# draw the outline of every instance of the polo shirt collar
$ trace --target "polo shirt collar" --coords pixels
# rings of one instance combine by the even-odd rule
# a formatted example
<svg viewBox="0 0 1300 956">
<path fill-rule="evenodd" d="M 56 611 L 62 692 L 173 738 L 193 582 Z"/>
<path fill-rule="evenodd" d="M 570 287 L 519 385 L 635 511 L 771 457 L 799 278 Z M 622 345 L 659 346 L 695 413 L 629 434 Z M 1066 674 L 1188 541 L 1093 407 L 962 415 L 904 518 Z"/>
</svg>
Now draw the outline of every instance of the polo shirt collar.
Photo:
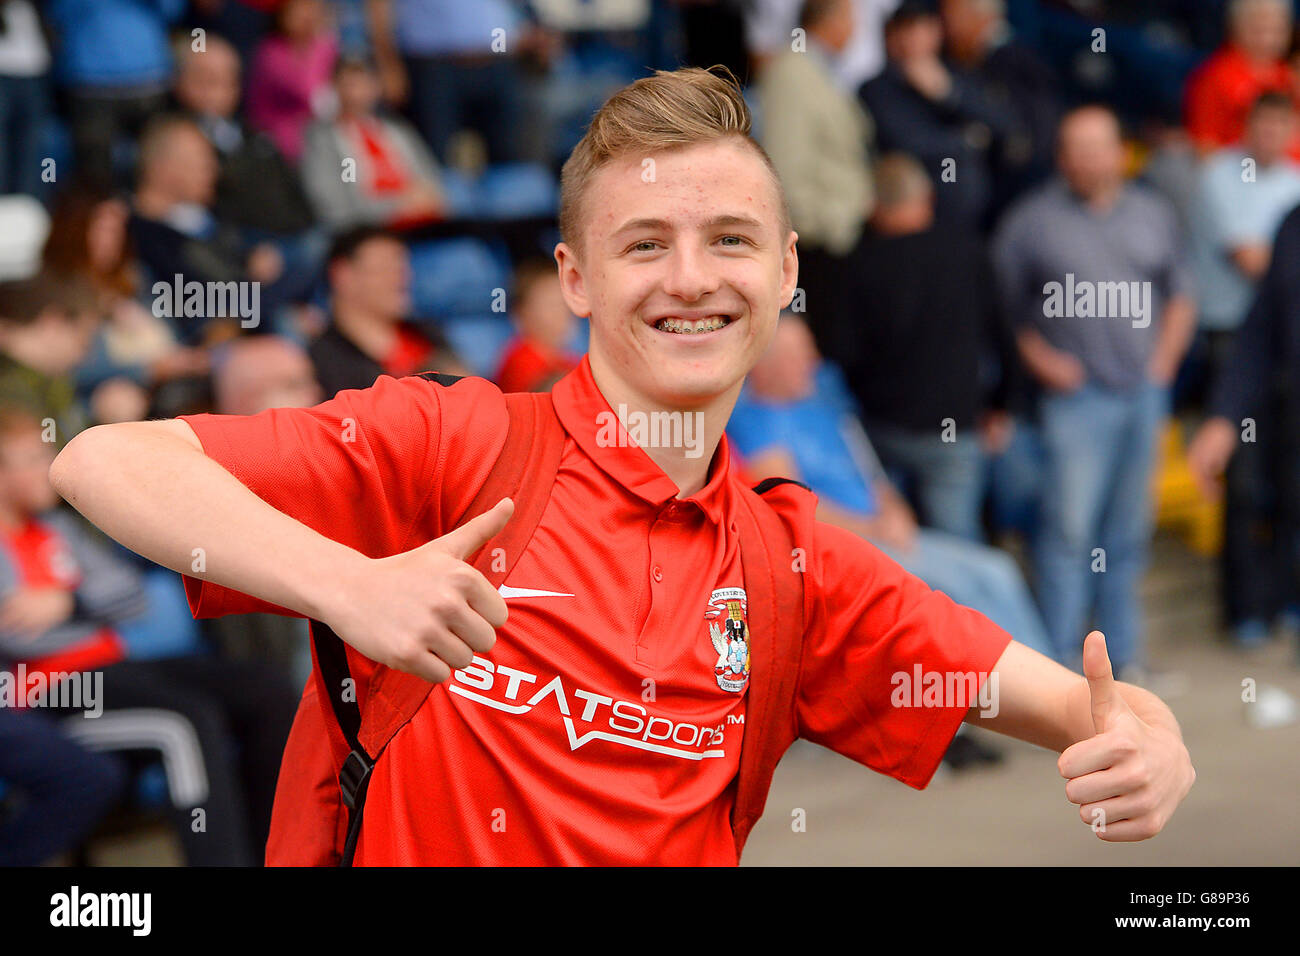
<svg viewBox="0 0 1300 956">
<path fill-rule="evenodd" d="M 594 381 L 588 356 L 584 355 L 578 366 L 558 381 L 551 391 L 557 415 L 563 427 L 583 452 L 614 481 L 652 505 L 661 507 L 676 498 L 679 488 L 641 448 L 634 444 Z M 731 465 L 728 440 L 724 433 L 711 463 L 706 484 L 698 493 L 680 500 L 696 504 L 712 522 L 720 524 L 724 521 L 727 501 L 726 488 Z M 597 440 L 603 425 L 606 433 L 611 420 L 620 439 L 614 446 Z"/>
</svg>

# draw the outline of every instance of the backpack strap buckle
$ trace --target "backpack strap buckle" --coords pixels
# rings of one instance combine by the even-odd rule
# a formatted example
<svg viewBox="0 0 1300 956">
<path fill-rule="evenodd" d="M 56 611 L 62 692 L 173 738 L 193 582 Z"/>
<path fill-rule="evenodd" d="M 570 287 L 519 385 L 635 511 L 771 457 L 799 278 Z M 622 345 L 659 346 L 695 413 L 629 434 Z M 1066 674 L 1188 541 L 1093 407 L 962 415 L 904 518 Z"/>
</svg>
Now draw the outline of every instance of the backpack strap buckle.
<svg viewBox="0 0 1300 956">
<path fill-rule="evenodd" d="M 360 802 L 359 795 L 363 800 L 365 791 L 374 763 L 367 754 L 359 750 L 352 750 L 345 760 L 339 774 L 339 783 L 345 805 L 351 810 L 355 810 Z"/>
</svg>

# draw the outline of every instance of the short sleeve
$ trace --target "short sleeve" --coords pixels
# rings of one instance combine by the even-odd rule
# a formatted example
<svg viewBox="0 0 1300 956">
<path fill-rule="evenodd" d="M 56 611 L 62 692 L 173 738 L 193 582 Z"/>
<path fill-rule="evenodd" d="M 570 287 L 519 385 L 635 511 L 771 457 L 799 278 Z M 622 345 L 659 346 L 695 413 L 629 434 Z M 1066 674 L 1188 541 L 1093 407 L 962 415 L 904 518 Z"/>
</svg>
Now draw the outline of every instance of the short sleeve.
<svg viewBox="0 0 1300 956">
<path fill-rule="evenodd" d="M 443 387 L 416 375 L 398 379 L 382 375 L 371 388 L 342 390 L 334 398 L 310 408 L 275 408 L 250 416 L 203 414 L 181 416 L 197 434 L 206 454 L 273 507 L 325 536 L 375 558 L 398 552 L 430 499 L 438 492 Z M 221 586 L 187 576 L 183 578 L 192 613 L 197 618 L 261 611 L 284 614 L 294 613 Z"/>
<path fill-rule="evenodd" d="M 816 553 L 808 568 L 816 591 L 804 644 L 796 706 L 800 735 L 920 790 L 928 783 L 971 706 L 980 704 L 979 691 L 1012 637 L 977 611 L 957 604 L 903 569 L 867 541 L 842 529 L 818 521 L 815 526 Z"/>
</svg>

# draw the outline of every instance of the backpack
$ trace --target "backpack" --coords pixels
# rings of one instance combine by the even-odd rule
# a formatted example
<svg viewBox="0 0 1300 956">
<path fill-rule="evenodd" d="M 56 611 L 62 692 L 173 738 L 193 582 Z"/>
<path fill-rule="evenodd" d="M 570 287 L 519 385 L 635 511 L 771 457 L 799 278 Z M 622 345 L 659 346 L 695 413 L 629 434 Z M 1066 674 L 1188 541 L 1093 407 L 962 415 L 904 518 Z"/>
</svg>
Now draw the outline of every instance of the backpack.
<svg viewBox="0 0 1300 956">
<path fill-rule="evenodd" d="M 267 865 L 351 865 L 361 827 L 370 772 L 390 740 L 415 715 L 434 685 L 416 676 L 376 664 L 366 690 L 363 713 L 350 672 L 345 645 L 326 623 L 311 619 L 313 678 L 307 682 L 286 747 L 278 780 L 266 857 Z M 798 734 L 794 712 L 795 690 L 803 633 L 809 610 L 796 540 L 808 540 L 816 500 L 803 484 L 775 477 L 743 491 L 735 519 L 747 592 L 752 662 L 732 827 L 738 858 L 749 832 L 761 814 L 776 763 Z M 505 443 L 488 477 L 465 510 L 463 521 L 487 511 L 504 496 L 515 500 L 511 522 L 469 561 L 493 586 L 500 586 L 529 542 L 549 500 L 566 438 L 548 392 L 503 395 L 509 420 Z M 445 386 L 457 380 L 451 376 L 421 373 Z"/>
</svg>

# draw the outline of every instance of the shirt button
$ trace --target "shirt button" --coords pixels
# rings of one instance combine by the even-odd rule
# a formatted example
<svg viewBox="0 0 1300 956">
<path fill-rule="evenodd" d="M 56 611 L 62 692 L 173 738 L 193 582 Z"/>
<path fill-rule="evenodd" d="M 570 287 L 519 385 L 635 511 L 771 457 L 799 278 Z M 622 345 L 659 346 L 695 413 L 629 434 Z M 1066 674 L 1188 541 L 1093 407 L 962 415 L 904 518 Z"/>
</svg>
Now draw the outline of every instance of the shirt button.
<svg viewBox="0 0 1300 956">
<path fill-rule="evenodd" d="M 655 583 L 661 583 L 663 578 L 661 567 L 657 565 L 652 569 L 652 577 Z"/>
</svg>

